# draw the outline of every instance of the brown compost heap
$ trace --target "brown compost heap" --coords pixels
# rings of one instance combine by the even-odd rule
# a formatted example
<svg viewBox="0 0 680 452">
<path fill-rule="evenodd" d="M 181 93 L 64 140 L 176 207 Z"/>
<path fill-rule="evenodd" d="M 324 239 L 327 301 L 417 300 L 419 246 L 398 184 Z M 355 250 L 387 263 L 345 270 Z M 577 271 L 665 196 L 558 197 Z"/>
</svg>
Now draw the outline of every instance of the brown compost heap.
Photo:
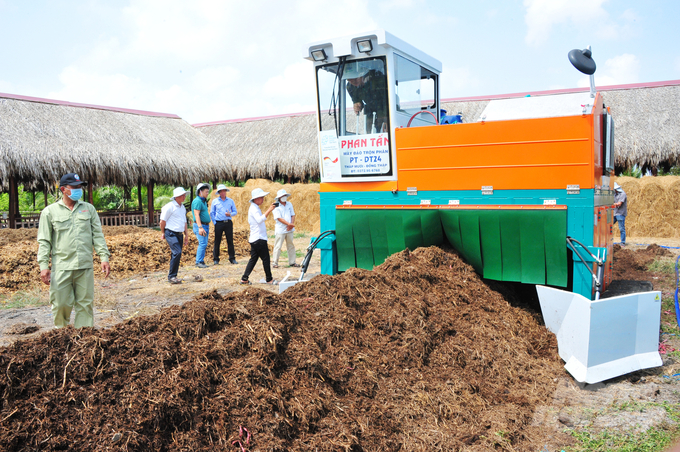
<svg viewBox="0 0 680 452">
<path fill-rule="evenodd" d="M 239 427 L 244 427 L 252 436 L 243 431 L 242 444 L 248 451 L 350 451 L 480 450 L 538 451 L 542 446 L 543 432 L 529 424 L 536 406 L 550 403 L 557 376 L 564 375 L 554 336 L 538 323 L 536 315 L 514 306 L 490 288 L 458 256 L 435 247 L 397 253 L 371 272 L 355 268 L 336 276 L 321 276 L 278 295 L 255 288 L 225 296 L 209 292 L 182 306 L 171 307 L 154 316 L 136 318 L 106 330 L 64 328 L 0 349 L 1 450 L 142 451 L 239 451 Z"/>
</svg>

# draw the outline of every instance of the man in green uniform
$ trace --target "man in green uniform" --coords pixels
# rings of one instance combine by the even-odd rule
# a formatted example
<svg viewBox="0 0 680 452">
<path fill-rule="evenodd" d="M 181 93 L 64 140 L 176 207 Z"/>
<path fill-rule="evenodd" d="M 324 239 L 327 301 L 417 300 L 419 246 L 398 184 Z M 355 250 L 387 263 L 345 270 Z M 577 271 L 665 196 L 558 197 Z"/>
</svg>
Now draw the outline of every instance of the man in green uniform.
<svg viewBox="0 0 680 452">
<path fill-rule="evenodd" d="M 55 327 L 60 328 L 69 325 L 71 312 L 75 308 L 75 328 L 94 326 L 93 309 L 94 290 L 93 247 L 101 260 L 101 269 L 107 278 L 110 272 L 109 258 L 110 253 L 106 245 L 99 218 L 94 206 L 80 200 L 82 196 L 82 185 L 88 184 L 75 173 L 70 173 L 63 176 L 60 181 L 61 200 L 44 208 L 40 217 L 38 235 L 38 259 L 43 283 L 50 284 L 50 299 Z M 50 257 L 52 261 L 52 270 L 50 270 Z"/>
</svg>

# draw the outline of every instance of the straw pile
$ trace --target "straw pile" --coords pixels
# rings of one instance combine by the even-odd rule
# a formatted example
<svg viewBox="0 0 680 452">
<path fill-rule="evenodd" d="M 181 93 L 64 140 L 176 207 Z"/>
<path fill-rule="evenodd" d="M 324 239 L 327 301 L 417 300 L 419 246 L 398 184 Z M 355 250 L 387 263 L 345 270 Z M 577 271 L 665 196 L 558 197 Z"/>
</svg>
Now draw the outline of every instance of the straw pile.
<svg viewBox="0 0 680 452">
<path fill-rule="evenodd" d="M 249 430 L 241 440 L 250 451 L 360 451 L 483 450 L 534 451 L 542 448 L 546 430 L 530 426 L 535 408 L 550 402 L 558 377 L 564 374 L 554 338 L 529 312 L 513 306 L 486 285 L 459 257 L 434 247 L 395 254 L 373 271 L 353 269 L 339 276 L 319 276 L 280 295 L 253 288 L 223 297 L 213 291 L 183 305 L 166 309 L 158 315 L 132 319 L 107 330 L 63 328 L 0 349 L 0 391 L 4 399 L 0 411 L 0 450 L 136 450 L 193 451 L 238 450 L 239 425 Z"/>
<path fill-rule="evenodd" d="M 295 221 L 296 231 L 301 231 L 315 233 L 319 233 L 320 204 L 318 192 L 320 188 L 320 184 L 281 184 L 264 179 L 252 179 L 247 181 L 244 187 L 230 187 L 227 196 L 234 200 L 238 213 L 234 220 L 234 228 L 248 228 L 247 218 L 252 189 L 261 188 L 268 193 L 261 207 L 262 212 L 273 202 L 278 190 L 284 188 L 291 194 L 290 201 L 294 208 L 296 215 Z M 267 230 L 273 230 L 275 225 L 274 215 L 270 215 L 266 222 Z M 211 196 L 211 201 L 219 195 L 214 190 Z"/>
<path fill-rule="evenodd" d="M 626 231 L 628 236 L 680 238 L 680 217 L 678 213 L 680 209 L 680 176 L 663 176 L 661 177 L 644 177 L 639 179 L 631 177 L 621 177 L 614 179 L 620 184 L 627 195 L 628 203 L 628 214 L 626 218 Z M 619 228 L 615 226 L 614 234 L 615 238 L 619 237 Z"/>
<path fill-rule="evenodd" d="M 161 240 L 159 231 L 131 226 L 102 227 L 110 253 L 110 261 L 112 270 L 111 277 L 118 278 L 125 277 L 135 274 L 167 270 L 170 258 L 170 251 L 165 241 Z M 7 293 L 41 284 L 39 276 L 39 267 L 37 261 L 37 229 L 10 230 L 3 228 L 0 232 L 0 293 Z M 237 256 L 245 257 L 250 255 L 250 246 L 248 242 L 248 230 L 234 230 L 235 251 Z M 189 245 L 182 250 L 181 266 L 194 265 L 197 246 L 197 241 L 191 230 Z M 212 254 L 214 234 L 210 233 L 206 255 L 209 262 Z M 221 246 L 221 260 L 227 261 L 227 241 L 223 239 Z M 99 266 L 99 259 L 95 254 L 95 269 Z M 270 244 L 270 251 L 274 248 Z"/>
</svg>

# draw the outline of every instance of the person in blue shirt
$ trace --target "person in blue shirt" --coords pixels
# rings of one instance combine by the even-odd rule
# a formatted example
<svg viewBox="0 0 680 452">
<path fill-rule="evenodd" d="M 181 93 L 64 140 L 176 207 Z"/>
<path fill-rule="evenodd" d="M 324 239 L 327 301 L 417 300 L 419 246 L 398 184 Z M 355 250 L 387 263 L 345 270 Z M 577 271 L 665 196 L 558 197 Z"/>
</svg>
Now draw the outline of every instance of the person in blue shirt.
<svg viewBox="0 0 680 452">
<path fill-rule="evenodd" d="M 192 202 L 191 206 L 194 223 L 193 224 L 193 231 L 199 242 L 196 254 L 196 266 L 200 268 L 208 268 L 204 261 L 206 248 L 207 248 L 210 223 L 211 219 L 208 210 L 207 199 L 210 189 L 208 184 L 204 183 L 199 183 L 196 190 L 197 194 L 196 198 Z"/>
<path fill-rule="evenodd" d="M 214 265 L 219 265 L 220 257 L 220 246 L 223 234 L 227 240 L 229 261 L 232 264 L 236 264 L 233 236 L 233 217 L 237 215 L 237 212 L 234 201 L 225 194 L 229 191 L 225 185 L 221 184 L 217 187 L 218 198 L 213 199 L 210 210 L 210 217 L 215 226 L 215 235 L 213 251 L 213 261 Z"/>
</svg>

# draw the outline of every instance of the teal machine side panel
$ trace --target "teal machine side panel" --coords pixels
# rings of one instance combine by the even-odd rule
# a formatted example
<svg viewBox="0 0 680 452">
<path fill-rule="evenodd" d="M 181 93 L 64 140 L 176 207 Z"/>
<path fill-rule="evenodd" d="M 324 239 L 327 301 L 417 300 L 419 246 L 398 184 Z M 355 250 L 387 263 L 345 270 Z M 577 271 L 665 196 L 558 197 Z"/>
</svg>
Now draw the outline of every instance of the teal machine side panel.
<svg viewBox="0 0 680 452">
<path fill-rule="evenodd" d="M 342 231 L 345 226 L 337 220 L 339 212 L 351 212 L 354 210 L 335 210 L 337 206 L 348 200 L 354 205 L 420 205 L 421 200 L 427 200 L 433 205 L 448 205 L 453 199 L 461 205 L 543 205 L 544 200 L 553 200 L 558 205 L 566 205 L 566 234 L 589 246 L 593 246 L 594 191 L 584 189 L 577 195 L 567 195 L 565 190 L 495 190 L 493 195 L 482 195 L 478 192 L 460 191 L 440 191 L 418 192 L 418 196 L 409 196 L 404 192 L 320 192 L 321 231 L 330 230 Z M 566 248 L 566 244 L 548 240 L 534 243 L 529 235 L 522 246 L 511 240 L 504 240 L 504 237 L 520 235 L 522 224 L 534 230 L 527 212 L 518 212 L 519 218 L 505 221 L 501 216 L 497 221 L 490 210 L 479 218 L 478 227 L 481 233 L 480 246 L 490 250 L 501 250 L 499 258 L 485 260 L 483 271 L 496 276 L 501 268 L 501 280 L 528 281 L 542 278 L 539 274 L 522 275 L 521 258 L 532 259 L 531 253 L 543 253 L 546 257 L 546 266 L 542 276 L 549 281 L 563 280 L 564 276 L 557 266 L 551 265 L 556 259 L 561 260 L 561 251 Z M 369 217 L 365 226 L 366 237 L 359 231 L 352 231 L 352 243 L 337 243 L 338 270 L 342 271 L 358 265 L 354 257 L 343 260 L 343 252 L 354 251 L 356 246 L 367 251 L 367 256 L 361 258 L 364 264 L 382 262 L 386 257 L 407 247 L 438 243 L 438 234 L 443 234 L 441 227 L 433 227 L 432 218 L 416 220 L 408 217 L 405 225 L 399 214 L 391 217 L 387 209 L 381 215 Z M 572 291 L 592 299 L 592 276 L 583 264 L 574 261 L 571 274 Z M 453 224 L 446 224 L 447 238 L 457 250 L 471 245 L 462 243 L 462 239 L 448 236 Z M 560 218 L 544 221 L 542 234 L 546 235 L 560 224 Z M 441 216 L 441 221 L 454 222 L 459 230 L 466 230 L 476 226 Z M 494 234 L 488 232 L 497 229 L 501 232 L 498 244 Z M 381 222 L 388 230 L 377 227 Z M 330 253 L 326 253 L 326 259 L 330 259 Z M 403 231 L 396 234 L 390 231 Z M 528 251 L 522 251 L 524 245 Z"/>
</svg>

